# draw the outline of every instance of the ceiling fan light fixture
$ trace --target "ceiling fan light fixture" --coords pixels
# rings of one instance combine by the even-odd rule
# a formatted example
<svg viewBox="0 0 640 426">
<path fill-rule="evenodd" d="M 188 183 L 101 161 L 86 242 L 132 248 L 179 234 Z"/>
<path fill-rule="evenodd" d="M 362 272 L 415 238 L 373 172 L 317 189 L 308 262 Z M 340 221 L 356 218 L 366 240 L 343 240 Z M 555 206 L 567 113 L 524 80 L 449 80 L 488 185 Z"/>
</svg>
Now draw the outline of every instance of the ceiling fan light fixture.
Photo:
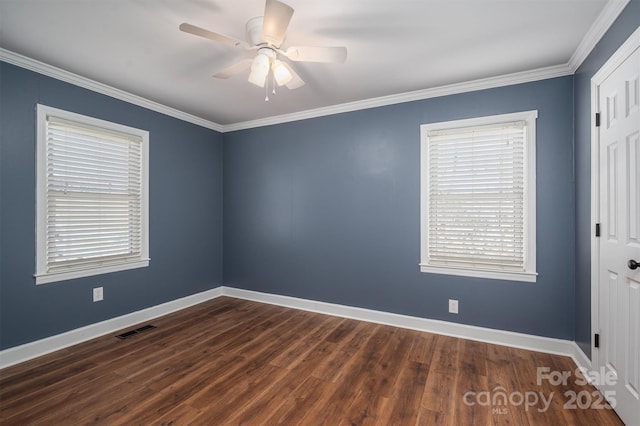
<svg viewBox="0 0 640 426">
<path fill-rule="evenodd" d="M 248 79 L 249 82 L 259 87 L 264 87 L 267 76 L 269 72 L 270 66 L 270 59 L 265 55 L 259 52 L 254 59 L 251 66 L 251 72 Z"/>
<path fill-rule="evenodd" d="M 264 73 L 265 75 L 268 73 L 270 65 L 270 58 L 261 52 L 257 54 L 252 63 L 251 70 L 257 72 Z"/>
<path fill-rule="evenodd" d="M 343 47 L 291 46 L 283 51 L 281 47 L 286 37 L 290 21 L 294 12 L 293 8 L 279 0 L 265 0 L 264 14 L 248 20 L 245 27 L 247 42 L 183 22 L 179 27 L 181 31 L 249 52 L 257 51 L 257 55 L 252 59 L 246 58 L 213 74 L 215 78 L 226 79 L 251 67 L 248 82 L 262 88 L 269 85 L 270 74 L 273 73 L 273 86 L 285 86 L 291 90 L 302 87 L 305 83 L 288 61 L 301 62 L 344 63 L 347 56 L 347 49 Z M 287 58 L 287 62 L 278 61 L 278 55 Z"/>
<path fill-rule="evenodd" d="M 266 82 L 267 74 L 262 73 L 260 72 L 252 71 L 249 75 L 248 82 L 249 82 L 259 87 L 264 87 Z"/>
<path fill-rule="evenodd" d="M 292 80 L 293 76 L 280 60 L 275 60 L 273 64 L 272 69 L 276 83 L 280 86 L 286 85 L 288 83 Z"/>
</svg>

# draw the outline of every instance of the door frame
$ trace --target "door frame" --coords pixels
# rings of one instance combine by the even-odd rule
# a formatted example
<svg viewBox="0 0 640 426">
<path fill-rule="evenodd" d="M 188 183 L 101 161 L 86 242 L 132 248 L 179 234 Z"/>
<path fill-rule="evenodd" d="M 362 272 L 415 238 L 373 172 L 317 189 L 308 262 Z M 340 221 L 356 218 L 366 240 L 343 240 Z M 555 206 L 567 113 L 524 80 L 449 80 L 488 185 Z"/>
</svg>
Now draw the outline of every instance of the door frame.
<svg viewBox="0 0 640 426">
<path fill-rule="evenodd" d="M 612 72 L 616 70 L 635 50 L 640 48 L 640 26 L 631 35 L 592 77 L 591 82 L 591 200 L 591 367 L 599 366 L 600 355 L 595 346 L 595 334 L 600 332 L 599 327 L 599 291 L 600 281 L 599 276 L 600 260 L 599 256 L 600 250 L 600 238 L 595 236 L 596 224 L 600 222 L 599 211 L 600 195 L 599 186 L 600 182 L 599 155 L 600 140 L 598 129 L 595 121 L 596 113 L 600 113 L 599 108 L 599 91 L 600 86 Z"/>
</svg>

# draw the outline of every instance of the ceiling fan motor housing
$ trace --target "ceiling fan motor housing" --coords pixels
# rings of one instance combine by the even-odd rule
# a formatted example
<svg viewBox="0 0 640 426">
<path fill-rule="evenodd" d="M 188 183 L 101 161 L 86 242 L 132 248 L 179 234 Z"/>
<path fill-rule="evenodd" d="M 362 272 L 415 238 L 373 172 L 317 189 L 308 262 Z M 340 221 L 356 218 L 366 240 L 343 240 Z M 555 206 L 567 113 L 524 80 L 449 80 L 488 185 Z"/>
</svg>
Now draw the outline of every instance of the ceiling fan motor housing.
<svg viewBox="0 0 640 426">
<path fill-rule="evenodd" d="M 259 16 L 251 19 L 246 23 L 246 38 L 249 44 L 252 46 L 266 45 L 267 41 L 263 37 L 263 16 Z"/>
</svg>

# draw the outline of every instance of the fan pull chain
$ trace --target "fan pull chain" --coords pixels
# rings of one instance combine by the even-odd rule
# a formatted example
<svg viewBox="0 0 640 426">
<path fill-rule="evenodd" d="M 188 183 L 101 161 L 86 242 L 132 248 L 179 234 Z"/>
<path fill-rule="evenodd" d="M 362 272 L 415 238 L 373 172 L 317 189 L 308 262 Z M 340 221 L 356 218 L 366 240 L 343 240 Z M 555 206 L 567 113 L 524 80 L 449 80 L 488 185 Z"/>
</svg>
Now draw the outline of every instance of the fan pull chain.
<svg viewBox="0 0 640 426">
<path fill-rule="evenodd" d="M 275 95 L 276 95 L 276 85 L 275 74 L 272 73 L 273 78 L 272 79 L 272 87 L 273 85 L 272 94 Z"/>
<path fill-rule="evenodd" d="M 265 84 L 265 102 L 269 102 L 268 89 L 268 77 L 267 80 Z"/>
</svg>

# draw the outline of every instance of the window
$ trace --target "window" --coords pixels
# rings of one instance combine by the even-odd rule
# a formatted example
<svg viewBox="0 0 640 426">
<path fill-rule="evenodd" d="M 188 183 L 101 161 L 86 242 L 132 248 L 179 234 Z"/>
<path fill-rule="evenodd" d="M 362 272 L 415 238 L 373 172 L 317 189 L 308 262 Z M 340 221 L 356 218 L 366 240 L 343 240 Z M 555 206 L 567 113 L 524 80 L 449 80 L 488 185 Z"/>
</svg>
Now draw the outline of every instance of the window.
<svg viewBox="0 0 640 426">
<path fill-rule="evenodd" d="M 535 207 L 535 126 L 537 111 L 525 112 L 421 125 L 421 272 L 536 282 Z"/>
<path fill-rule="evenodd" d="M 148 266 L 148 132 L 44 106 L 37 105 L 37 167 L 36 284 L 40 284 L 122 270 Z"/>
</svg>

